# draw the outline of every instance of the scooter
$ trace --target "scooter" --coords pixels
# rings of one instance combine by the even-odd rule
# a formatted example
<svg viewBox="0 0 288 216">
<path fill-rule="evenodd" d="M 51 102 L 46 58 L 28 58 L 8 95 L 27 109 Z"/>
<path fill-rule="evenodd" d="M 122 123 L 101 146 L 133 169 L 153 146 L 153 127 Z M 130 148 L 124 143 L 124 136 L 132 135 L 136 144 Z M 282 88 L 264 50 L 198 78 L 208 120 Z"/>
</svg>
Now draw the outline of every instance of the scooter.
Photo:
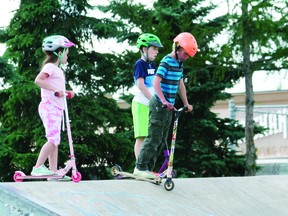
<svg viewBox="0 0 288 216">
<path fill-rule="evenodd" d="M 71 179 L 72 177 L 73 182 L 77 182 L 81 181 L 82 177 L 81 173 L 77 171 L 74 152 L 72 136 L 71 132 L 69 116 L 68 112 L 67 101 L 66 97 L 69 97 L 69 94 L 66 93 L 66 94 L 64 98 L 65 111 L 64 109 L 65 114 L 66 124 L 68 137 L 70 152 L 70 159 L 66 164 L 65 168 L 57 170 L 57 175 L 52 175 L 36 176 L 26 175 L 21 171 L 16 171 L 13 177 L 14 181 L 17 182 L 22 182 L 23 180 L 30 179 L 62 179 L 72 168 L 72 174 Z M 59 92 L 56 92 L 53 94 L 57 97 L 61 96 Z"/>
<path fill-rule="evenodd" d="M 130 173 L 122 171 L 121 167 L 118 165 L 114 165 L 110 170 L 112 175 L 118 179 L 120 179 L 124 176 L 125 177 L 133 178 L 133 179 L 145 181 L 153 183 L 157 185 L 161 184 L 163 178 L 167 178 L 164 184 L 164 188 L 168 191 L 169 191 L 173 190 L 175 185 L 172 179 L 174 175 L 173 172 L 173 168 L 174 152 L 175 148 L 177 131 L 178 125 L 178 121 L 180 116 L 183 112 L 188 110 L 188 107 L 185 106 L 175 111 L 175 115 L 173 127 L 171 145 L 171 150 L 169 155 L 169 150 L 166 152 L 164 151 L 165 156 L 169 156 L 169 160 L 166 158 L 162 166 L 159 171 L 159 173 L 155 174 L 155 178 L 154 179 L 150 179 L 142 177 L 136 176 Z"/>
</svg>

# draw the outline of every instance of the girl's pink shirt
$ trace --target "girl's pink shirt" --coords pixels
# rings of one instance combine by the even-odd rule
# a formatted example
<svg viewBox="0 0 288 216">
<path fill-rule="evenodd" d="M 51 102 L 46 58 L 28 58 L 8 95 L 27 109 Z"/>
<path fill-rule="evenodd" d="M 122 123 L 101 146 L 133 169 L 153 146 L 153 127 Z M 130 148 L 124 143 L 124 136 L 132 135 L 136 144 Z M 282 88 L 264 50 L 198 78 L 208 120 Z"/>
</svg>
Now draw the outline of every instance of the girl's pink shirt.
<svg viewBox="0 0 288 216">
<path fill-rule="evenodd" d="M 48 83 L 54 88 L 60 91 L 66 92 L 65 91 L 65 78 L 63 70 L 56 66 L 55 64 L 51 63 L 46 63 L 40 72 L 41 73 L 45 73 L 49 75 L 45 80 Z M 58 97 L 54 96 L 54 92 L 46 89 L 41 88 L 41 95 L 42 101 L 45 101 L 49 100 L 52 104 L 61 109 L 64 110 L 64 97 Z"/>
</svg>

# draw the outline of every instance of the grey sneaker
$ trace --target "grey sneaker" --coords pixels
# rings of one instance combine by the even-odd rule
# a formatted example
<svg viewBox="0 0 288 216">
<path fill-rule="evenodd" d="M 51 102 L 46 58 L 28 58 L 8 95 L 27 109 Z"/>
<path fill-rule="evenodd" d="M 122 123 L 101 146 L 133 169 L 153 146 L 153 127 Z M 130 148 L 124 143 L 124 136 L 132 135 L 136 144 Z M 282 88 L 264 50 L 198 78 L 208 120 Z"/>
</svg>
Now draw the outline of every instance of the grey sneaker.
<svg viewBox="0 0 288 216">
<path fill-rule="evenodd" d="M 138 169 L 137 168 L 136 166 L 133 173 L 133 175 L 141 177 L 150 179 L 154 179 L 156 176 L 151 172 L 147 170 L 146 171 L 142 171 Z"/>
<path fill-rule="evenodd" d="M 31 174 L 33 176 L 40 176 L 51 175 L 55 175 L 55 172 L 54 172 L 50 170 L 44 165 L 38 167 L 37 168 L 33 167 Z"/>
</svg>

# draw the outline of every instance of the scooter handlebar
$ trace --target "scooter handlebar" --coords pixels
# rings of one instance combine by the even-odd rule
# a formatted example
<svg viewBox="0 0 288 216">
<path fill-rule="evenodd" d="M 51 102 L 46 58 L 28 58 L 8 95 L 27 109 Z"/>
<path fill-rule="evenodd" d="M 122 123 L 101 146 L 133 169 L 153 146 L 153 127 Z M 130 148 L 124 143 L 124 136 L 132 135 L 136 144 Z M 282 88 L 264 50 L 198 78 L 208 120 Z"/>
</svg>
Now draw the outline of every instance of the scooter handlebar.
<svg viewBox="0 0 288 216">
<path fill-rule="evenodd" d="M 68 90 L 68 92 L 65 92 L 65 96 L 69 99 L 73 96 L 71 94 Z M 61 93 L 60 95 L 60 92 L 54 92 L 54 96 L 56 97 L 60 97 Z"/>
<path fill-rule="evenodd" d="M 188 109 L 188 107 L 186 106 L 184 106 L 179 109 L 175 111 L 180 112 L 181 112 L 189 110 Z M 167 105 L 165 104 L 162 105 L 163 108 L 167 108 Z"/>
<path fill-rule="evenodd" d="M 180 112 L 183 111 L 187 111 L 189 109 L 187 108 L 189 107 L 185 106 L 177 110 Z"/>
</svg>

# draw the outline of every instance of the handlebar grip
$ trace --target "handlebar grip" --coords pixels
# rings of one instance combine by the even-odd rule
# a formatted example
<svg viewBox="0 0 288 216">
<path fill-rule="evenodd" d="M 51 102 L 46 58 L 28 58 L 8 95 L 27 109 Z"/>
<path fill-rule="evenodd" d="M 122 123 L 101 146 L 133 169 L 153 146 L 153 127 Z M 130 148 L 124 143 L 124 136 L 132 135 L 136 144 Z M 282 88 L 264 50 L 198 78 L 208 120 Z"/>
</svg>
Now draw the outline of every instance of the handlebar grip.
<svg viewBox="0 0 288 216">
<path fill-rule="evenodd" d="M 69 100 L 70 99 L 72 98 L 72 94 L 70 92 L 66 92 L 66 96 Z"/>
</svg>

